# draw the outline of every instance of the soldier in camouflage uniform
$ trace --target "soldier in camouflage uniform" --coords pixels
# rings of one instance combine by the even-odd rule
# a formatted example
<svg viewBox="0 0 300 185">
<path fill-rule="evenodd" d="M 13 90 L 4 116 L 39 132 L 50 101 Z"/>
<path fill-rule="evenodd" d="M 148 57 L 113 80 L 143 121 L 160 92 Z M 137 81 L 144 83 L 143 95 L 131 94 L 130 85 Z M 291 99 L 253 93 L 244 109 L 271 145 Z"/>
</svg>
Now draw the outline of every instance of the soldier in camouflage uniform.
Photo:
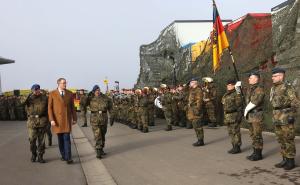
<svg viewBox="0 0 300 185">
<path fill-rule="evenodd" d="M 16 111 L 15 106 L 16 101 L 15 100 L 15 96 L 9 96 L 7 100 L 8 107 L 9 119 L 9 120 L 13 121 L 11 120 L 16 120 L 16 113 L 15 115 Z"/>
<path fill-rule="evenodd" d="M 252 140 L 253 153 L 249 156 L 246 157 L 251 161 L 257 161 L 262 159 L 263 139 L 262 135 L 263 127 L 263 113 L 264 97 L 265 95 L 263 87 L 259 84 L 260 78 L 260 77 L 259 73 L 254 71 L 249 74 L 249 78 L 248 80 L 250 85 L 246 93 L 246 105 L 244 113 L 244 115 L 247 119 L 247 121 L 250 125 L 249 129 L 250 133 L 250 136 Z"/>
<path fill-rule="evenodd" d="M 21 121 L 24 120 L 25 120 L 25 108 L 23 104 L 22 106 L 21 99 L 23 97 L 19 96 L 15 98 L 16 115 L 16 119 Z"/>
<path fill-rule="evenodd" d="M 300 104 L 299 100 L 293 87 L 290 83 L 284 81 L 285 75 L 285 70 L 278 68 L 274 68 L 272 71 L 272 76 L 273 86 L 270 93 L 270 100 L 273 110 L 273 123 L 275 128 L 275 132 L 276 136 L 281 148 L 281 153 L 283 160 L 279 163 L 274 166 L 278 168 L 283 168 L 286 170 L 290 170 L 295 167 L 295 163 L 294 159 L 296 154 L 295 141 L 294 142 L 295 136 L 295 113 Z"/>
<path fill-rule="evenodd" d="M 171 131 L 172 129 L 173 116 L 172 113 L 172 93 L 170 91 L 169 87 L 165 84 L 161 84 L 161 86 L 162 94 L 160 98 L 162 106 L 163 106 L 164 115 L 166 120 L 167 126 L 166 131 Z"/>
<path fill-rule="evenodd" d="M 84 89 L 82 89 L 79 91 L 80 107 L 80 120 L 84 122 L 83 123 L 82 127 L 87 127 L 87 105 L 86 107 L 87 101 L 87 97 L 88 99 L 87 95 L 84 94 Z"/>
<path fill-rule="evenodd" d="M 187 123 L 186 116 L 186 94 L 184 90 L 183 91 L 183 86 L 180 85 L 177 89 L 177 95 L 172 98 L 176 100 L 177 100 L 178 112 L 179 126 L 182 127 L 186 127 L 186 121 Z"/>
<path fill-rule="evenodd" d="M 154 102 L 156 98 L 156 96 L 154 92 L 154 88 L 150 88 L 149 91 L 149 103 L 148 107 L 149 119 L 149 126 L 155 126 L 155 107 Z"/>
<path fill-rule="evenodd" d="M 34 162 L 36 161 L 36 157 L 38 157 L 38 162 L 43 163 L 45 163 L 43 156 L 45 152 L 45 138 L 46 128 L 49 123 L 48 117 L 47 115 L 48 103 L 48 99 L 46 95 L 41 94 L 40 90 L 40 86 L 38 84 L 34 84 L 31 89 L 32 93 L 27 97 L 22 98 L 21 103 L 25 105 L 26 107 L 28 119 L 27 122 L 27 126 L 29 135 L 30 149 L 32 153 L 31 161 Z M 38 145 L 35 145 L 37 141 Z"/>
<path fill-rule="evenodd" d="M 0 98 L 0 114 L 1 120 L 6 121 L 8 119 L 7 114 L 8 116 L 8 111 L 7 98 L 5 96 L 1 95 Z"/>
<path fill-rule="evenodd" d="M 92 90 L 88 97 L 87 104 L 90 108 L 91 113 L 90 118 L 90 122 L 96 143 L 95 145 L 96 153 L 96 158 L 101 159 L 105 153 L 103 149 L 105 145 L 105 136 L 107 132 L 108 116 L 108 112 L 111 113 L 112 111 L 113 106 L 112 101 L 108 96 L 100 92 L 100 87 L 97 85 L 95 85 Z M 112 127 L 113 123 L 113 119 L 112 118 L 110 124 Z"/>
<path fill-rule="evenodd" d="M 204 133 L 202 120 L 203 116 L 203 112 L 202 108 L 203 104 L 203 93 L 201 88 L 199 87 L 198 82 L 196 79 L 192 79 L 189 84 L 190 87 L 188 97 L 187 117 L 187 119 L 191 122 L 196 133 L 197 139 L 198 139 L 197 142 L 196 142 L 192 145 L 196 147 L 199 146 L 203 146 L 204 144 Z"/>
<path fill-rule="evenodd" d="M 208 116 L 209 122 L 208 126 L 211 127 L 215 127 L 217 126 L 216 111 L 216 103 L 217 91 L 215 87 L 214 88 L 213 79 L 210 77 L 204 77 L 202 80 L 204 81 L 204 85 L 202 89 L 203 93 L 203 95 L 204 109 L 205 109 Z"/>
<path fill-rule="evenodd" d="M 173 122 L 172 122 L 174 126 L 179 126 L 179 114 L 178 103 L 179 95 L 175 88 L 173 88 L 171 89 L 172 97 L 172 104 L 171 102 L 172 110 L 172 118 Z"/>
<path fill-rule="evenodd" d="M 227 91 L 224 96 L 223 96 L 221 101 L 223 105 L 224 115 L 224 124 L 227 125 L 228 132 L 231 139 L 232 147 L 232 149 L 228 151 L 228 153 L 235 154 L 242 152 L 240 148 L 242 143 L 241 138 L 240 126 L 241 122 L 242 114 L 242 99 L 241 94 L 236 91 L 235 88 L 235 80 L 228 80 L 227 85 Z"/>
<path fill-rule="evenodd" d="M 149 125 L 149 110 L 150 98 L 148 93 L 149 89 L 148 87 L 144 87 L 143 91 L 142 92 L 142 96 L 141 96 L 139 101 L 140 113 L 142 125 L 142 127 L 141 131 L 144 133 L 148 133 L 149 131 L 148 127 Z"/>
</svg>

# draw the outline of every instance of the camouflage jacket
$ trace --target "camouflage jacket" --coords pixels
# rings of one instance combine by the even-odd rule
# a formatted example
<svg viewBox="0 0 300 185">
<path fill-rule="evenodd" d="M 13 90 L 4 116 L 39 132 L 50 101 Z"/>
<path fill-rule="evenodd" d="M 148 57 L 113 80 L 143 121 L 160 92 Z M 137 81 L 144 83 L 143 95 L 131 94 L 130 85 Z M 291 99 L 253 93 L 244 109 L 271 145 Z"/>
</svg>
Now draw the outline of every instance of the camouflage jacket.
<svg viewBox="0 0 300 185">
<path fill-rule="evenodd" d="M 172 108 L 172 98 L 173 96 L 171 92 L 167 92 L 163 94 L 162 93 L 161 99 L 161 103 L 163 107 L 163 109 L 166 109 L 171 110 Z"/>
<path fill-rule="evenodd" d="M 187 116 L 188 120 L 192 120 L 201 119 L 202 117 L 202 112 L 203 98 L 203 93 L 201 88 L 197 87 L 198 88 L 192 88 L 189 90 L 188 99 Z"/>
<path fill-rule="evenodd" d="M 48 97 L 45 95 L 41 94 L 37 96 L 35 95 L 30 95 L 27 97 L 22 97 L 22 99 L 20 100 L 22 104 L 26 106 L 26 110 L 28 118 L 27 122 L 27 126 L 30 128 L 44 127 L 48 125 L 46 124 L 49 124 L 47 113 L 48 115 Z"/>
<path fill-rule="evenodd" d="M 237 121 L 241 121 L 239 119 L 242 114 L 242 98 L 240 94 L 239 94 L 234 90 L 230 91 L 227 91 L 223 96 L 221 102 L 223 104 L 224 116 L 224 122 L 225 124 L 229 123 L 233 123 Z"/>
<path fill-rule="evenodd" d="M 215 101 L 215 100 L 217 96 L 217 92 L 216 88 L 212 85 L 207 85 L 209 86 L 206 86 L 202 88 L 203 94 L 203 100 L 204 102 Z"/>
<path fill-rule="evenodd" d="M 251 86 L 247 89 L 246 96 L 246 105 L 251 102 L 252 103 L 256 105 L 256 107 L 252 109 L 249 113 L 251 113 L 261 111 L 263 110 L 263 107 L 265 94 L 263 86 L 259 85 L 260 84 L 257 84 L 253 85 L 249 85 Z"/>
<path fill-rule="evenodd" d="M 300 103 L 299 99 L 297 97 L 296 92 L 292 85 L 289 83 L 285 82 L 281 82 L 281 83 L 274 84 L 272 88 L 271 89 L 270 96 L 270 100 L 273 110 L 273 123 L 276 125 L 285 125 L 291 123 L 293 123 L 295 110 L 299 107 Z"/>
<path fill-rule="evenodd" d="M 90 108 L 91 112 L 91 116 L 90 119 L 91 125 L 106 125 L 108 122 L 108 116 L 107 112 L 109 112 L 112 118 L 113 117 L 116 115 L 113 115 L 113 106 L 112 99 L 110 98 L 106 95 L 101 93 L 99 96 L 92 96 L 88 97 L 87 104 Z"/>
<path fill-rule="evenodd" d="M 80 95 L 80 109 L 84 111 L 86 111 L 86 106 L 88 97 L 85 95 Z"/>
</svg>

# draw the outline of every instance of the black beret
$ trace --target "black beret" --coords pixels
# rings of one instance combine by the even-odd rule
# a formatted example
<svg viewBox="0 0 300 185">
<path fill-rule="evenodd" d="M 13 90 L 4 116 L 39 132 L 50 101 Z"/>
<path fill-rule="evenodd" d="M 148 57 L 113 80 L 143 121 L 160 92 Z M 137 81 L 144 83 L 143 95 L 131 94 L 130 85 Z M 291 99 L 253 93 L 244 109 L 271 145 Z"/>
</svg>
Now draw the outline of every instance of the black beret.
<svg viewBox="0 0 300 185">
<path fill-rule="evenodd" d="M 93 89 L 91 90 L 93 91 L 100 90 L 100 87 L 98 85 L 94 85 Z"/>
<path fill-rule="evenodd" d="M 231 84 L 234 85 L 236 84 L 236 80 L 234 79 L 230 79 L 227 81 L 227 85 Z"/>
<path fill-rule="evenodd" d="M 249 73 L 248 77 L 252 76 L 253 75 L 258 76 L 256 77 L 260 77 L 260 73 L 257 71 L 253 71 Z"/>
<path fill-rule="evenodd" d="M 285 74 L 285 70 L 282 68 L 273 68 L 272 70 L 272 74 L 281 73 Z"/>
</svg>

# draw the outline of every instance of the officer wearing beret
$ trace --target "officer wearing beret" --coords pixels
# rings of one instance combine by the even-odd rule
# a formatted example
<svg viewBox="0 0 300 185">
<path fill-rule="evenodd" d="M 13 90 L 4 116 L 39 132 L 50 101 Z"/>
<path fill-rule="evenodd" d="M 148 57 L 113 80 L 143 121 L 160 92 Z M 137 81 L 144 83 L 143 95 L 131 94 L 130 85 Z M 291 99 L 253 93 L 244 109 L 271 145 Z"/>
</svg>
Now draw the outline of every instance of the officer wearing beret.
<svg viewBox="0 0 300 185">
<path fill-rule="evenodd" d="M 249 156 L 247 156 L 247 159 L 251 161 L 257 161 L 262 159 L 263 139 L 262 135 L 263 125 L 263 110 L 264 100 L 265 94 L 263 86 L 260 83 L 260 76 L 259 72 L 255 71 L 254 71 L 249 74 L 249 76 L 248 81 L 249 85 L 247 89 L 246 96 L 246 106 L 244 112 L 244 116 L 248 119 L 246 119 L 249 124 L 250 138 L 251 136 L 252 141 L 253 153 Z"/>
<path fill-rule="evenodd" d="M 294 159 L 296 154 L 295 141 L 294 143 L 295 133 L 295 126 L 294 128 L 295 119 L 294 115 L 297 107 L 299 107 L 300 103 L 295 90 L 291 84 L 285 81 L 285 70 L 281 68 L 274 68 L 272 71 L 272 77 L 273 85 L 271 89 L 270 96 L 270 100 L 273 110 L 273 117 L 272 121 L 274 125 L 275 131 L 276 136 L 281 148 L 282 161 L 274 166 L 278 168 L 283 168 L 286 170 L 290 170 L 295 167 L 295 163 Z"/>
<path fill-rule="evenodd" d="M 25 105 L 26 107 L 27 114 L 28 118 L 27 121 L 27 125 L 29 137 L 30 146 L 30 150 L 32 154 L 31 161 L 35 163 L 37 156 L 38 158 L 38 162 L 43 163 L 45 163 L 43 156 L 45 152 L 45 135 L 47 128 L 47 124 L 49 124 L 48 117 L 47 118 L 48 104 L 48 100 L 47 96 L 41 93 L 40 89 L 40 85 L 36 84 L 34 84 L 31 88 L 32 93 L 28 95 L 28 97 L 21 99 L 21 103 Z"/>
<path fill-rule="evenodd" d="M 96 152 L 96 158 L 101 159 L 105 153 L 103 149 L 105 145 L 105 136 L 107 132 L 108 118 L 108 113 L 112 113 L 113 106 L 112 101 L 108 96 L 102 93 L 101 93 L 99 85 L 95 85 L 89 95 L 87 102 L 87 106 L 91 107 L 90 108 L 91 113 L 90 118 L 90 123 L 94 134 L 94 138 L 96 142 L 95 146 Z M 110 124 L 112 127 L 113 123 L 112 118 Z M 113 115 L 110 116 L 113 117 Z"/>
</svg>

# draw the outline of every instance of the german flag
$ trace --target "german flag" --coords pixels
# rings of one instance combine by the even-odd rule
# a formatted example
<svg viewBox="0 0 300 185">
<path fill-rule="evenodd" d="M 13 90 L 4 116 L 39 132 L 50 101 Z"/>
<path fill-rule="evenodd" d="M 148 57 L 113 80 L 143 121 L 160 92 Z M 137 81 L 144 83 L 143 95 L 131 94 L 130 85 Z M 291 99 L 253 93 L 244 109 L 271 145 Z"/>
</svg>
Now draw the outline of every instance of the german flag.
<svg viewBox="0 0 300 185">
<path fill-rule="evenodd" d="M 223 51 L 227 48 L 229 48 L 229 43 L 220 17 L 218 12 L 217 7 L 214 0 L 213 1 L 213 33 L 212 37 L 213 59 L 213 69 L 215 73 L 220 67 L 220 61 Z"/>
</svg>

